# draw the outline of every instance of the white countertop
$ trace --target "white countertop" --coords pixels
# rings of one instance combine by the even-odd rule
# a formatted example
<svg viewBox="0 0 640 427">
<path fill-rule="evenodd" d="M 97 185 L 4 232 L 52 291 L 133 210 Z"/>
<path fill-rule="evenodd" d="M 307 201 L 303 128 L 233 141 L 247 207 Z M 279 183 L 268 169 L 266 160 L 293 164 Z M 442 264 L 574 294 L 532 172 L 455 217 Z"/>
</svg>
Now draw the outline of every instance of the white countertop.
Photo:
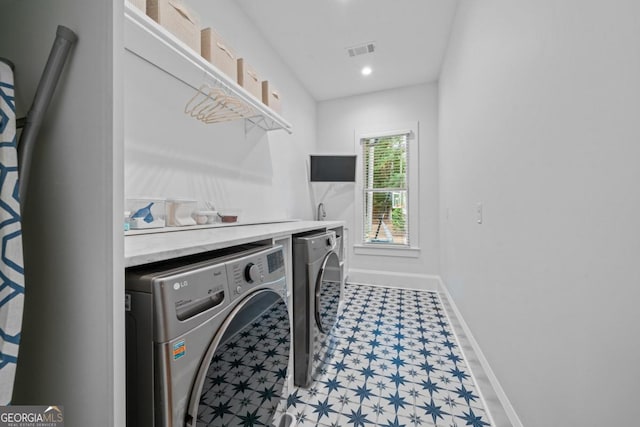
<svg viewBox="0 0 640 427">
<path fill-rule="evenodd" d="M 346 225 L 343 221 L 291 221 L 284 222 L 244 225 L 240 224 L 232 226 L 186 229 L 178 231 L 156 232 L 148 234 L 125 235 L 125 268 L 209 251 L 226 247 L 268 239 L 284 237 L 298 233 L 316 229 L 329 229 Z"/>
</svg>

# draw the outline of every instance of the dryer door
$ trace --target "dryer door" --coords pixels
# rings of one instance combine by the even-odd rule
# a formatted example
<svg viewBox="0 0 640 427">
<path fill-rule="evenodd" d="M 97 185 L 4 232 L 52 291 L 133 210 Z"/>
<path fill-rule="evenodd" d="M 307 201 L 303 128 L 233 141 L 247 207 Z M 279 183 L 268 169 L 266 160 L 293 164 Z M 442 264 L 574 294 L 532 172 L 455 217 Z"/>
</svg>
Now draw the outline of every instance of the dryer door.
<svg viewBox="0 0 640 427">
<path fill-rule="evenodd" d="M 324 334 L 329 334 L 336 322 L 340 300 L 341 282 L 340 263 L 337 255 L 334 251 L 330 251 L 325 257 L 323 261 L 316 280 L 315 289 L 315 318 L 318 329 Z"/>
<path fill-rule="evenodd" d="M 286 399 L 288 392 L 286 379 L 290 352 L 290 325 L 287 307 L 281 295 L 270 289 L 262 289 L 251 294 L 243 299 L 230 314 L 212 341 L 197 376 L 191 398 L 185 426 L 269 425 L 277 425 L 282 413 L 276 410 L 282 399 Z"/>
</svg>

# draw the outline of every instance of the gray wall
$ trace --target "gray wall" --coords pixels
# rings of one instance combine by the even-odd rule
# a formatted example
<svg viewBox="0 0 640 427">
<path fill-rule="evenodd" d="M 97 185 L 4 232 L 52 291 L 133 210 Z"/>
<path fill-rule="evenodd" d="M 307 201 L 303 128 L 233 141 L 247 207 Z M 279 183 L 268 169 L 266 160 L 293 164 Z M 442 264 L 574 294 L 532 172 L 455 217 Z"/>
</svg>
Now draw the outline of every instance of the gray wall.
<svg viewBox="0 0 640 427">
<path fill-rule="evenodd" d="M 122 2 L 63 0 L 53 2 L 44 0 L 18 1 L 0 2 L 0 53 L 15 61 L 18 111 L 22 116 L 30 105 L 58 24 L 68 26 L 79 35 L 79 41 L 66 68 L 38 140 L 23 225 L 26 277 L 25 313 L 13 404 L 64 405 L 67 426 L 124 426 L 124 341 L 123 308 L 122 167 L 121 92 L 119 55 L 122 49 L 120 32 L 112 31 L 122 25 Z"/>
<path fill-rule="evenodd" d="M 640 3 L 634 0 L 598 1 L 463 1 L 460 5 L 441 79 L 440 130 L 442 273 L 445 283 L 525 426 L 579 426 L 636 425 L 639 415 L 640 309 L 639 235 L 640 183 Z M 484 224 L 476 224 L 476 203 L 484 203 Z"/>
</svg>

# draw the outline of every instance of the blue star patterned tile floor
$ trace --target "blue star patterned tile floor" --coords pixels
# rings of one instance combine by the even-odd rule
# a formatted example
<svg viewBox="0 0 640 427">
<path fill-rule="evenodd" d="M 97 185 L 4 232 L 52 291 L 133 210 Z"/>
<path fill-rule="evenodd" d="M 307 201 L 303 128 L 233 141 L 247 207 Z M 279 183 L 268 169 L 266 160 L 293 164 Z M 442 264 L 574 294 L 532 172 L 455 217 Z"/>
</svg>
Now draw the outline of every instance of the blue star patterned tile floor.
<svg viewBox="0 0 640 427">
<path fill-rule="evenodd" d="M 349 427 L 402 427 L 435 426 L 458 427 L 467 426 L 478 427 L 491 426 L 490 417 L 483 406 L 479 393 L 451 328 L 438 294 L 435 292 L 346 284 L 343 307 L 335 327 L 336 347 L 330 352 L 321 376 L 309 389 L 294 388 L 280 406 L 279 412 L 286 406 L 287 412 L 295 416 L 298 426 Z"/>
<path fill-rule="evenodd" d="M 344 302 L 333 331 L 335 347 L 329 350 L 320 378 L 308 389 L 294 388 L 288 392 L 286 384 L 290 337 L 287 326 L 286 305 L 279 301 L 221 345 L 221 351 L 215 355 L 208 371 L 198 413 L 197 426 L 270 426 L 276 423 L 285 411 L 296 418 L 296 427 L 320 426 L 325 427 L 434 427 L 490 426 L 491 422 L 448 320 L 438 293 L 434 292 L 346 284 Z"/>
</svg>

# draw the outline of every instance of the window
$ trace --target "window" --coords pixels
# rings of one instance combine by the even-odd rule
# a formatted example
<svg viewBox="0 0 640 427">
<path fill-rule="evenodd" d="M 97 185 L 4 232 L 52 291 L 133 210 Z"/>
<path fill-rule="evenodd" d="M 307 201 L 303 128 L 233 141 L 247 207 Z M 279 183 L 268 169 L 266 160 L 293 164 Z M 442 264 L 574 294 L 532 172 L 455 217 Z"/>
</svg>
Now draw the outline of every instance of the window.
<svg viewBox="0 0 640 427">
<path fill-rule="evenodd" d="M 354 144 L 358 157 L 355 199 L 354 254 L 359 255 L 366 255 L 416 258 L 420 256 L 420 227 L 419 156 L 419 122 L 406 122 L 392 127 L 375 125 L 367 129 L 354 129 Z"/>
<path fill-rule="evenodd" d="M 375 245 L 410 246 L 409 232 L 410 226 L 410 218 L 408 208 L 410 202 L 409 191 L 409 142 L 410 131 L 393 134 L 361 138 L 362 180 L 362 210 L 363 214 L 362 227 L 362 243 L 366 245 Z"/>
</svg>

